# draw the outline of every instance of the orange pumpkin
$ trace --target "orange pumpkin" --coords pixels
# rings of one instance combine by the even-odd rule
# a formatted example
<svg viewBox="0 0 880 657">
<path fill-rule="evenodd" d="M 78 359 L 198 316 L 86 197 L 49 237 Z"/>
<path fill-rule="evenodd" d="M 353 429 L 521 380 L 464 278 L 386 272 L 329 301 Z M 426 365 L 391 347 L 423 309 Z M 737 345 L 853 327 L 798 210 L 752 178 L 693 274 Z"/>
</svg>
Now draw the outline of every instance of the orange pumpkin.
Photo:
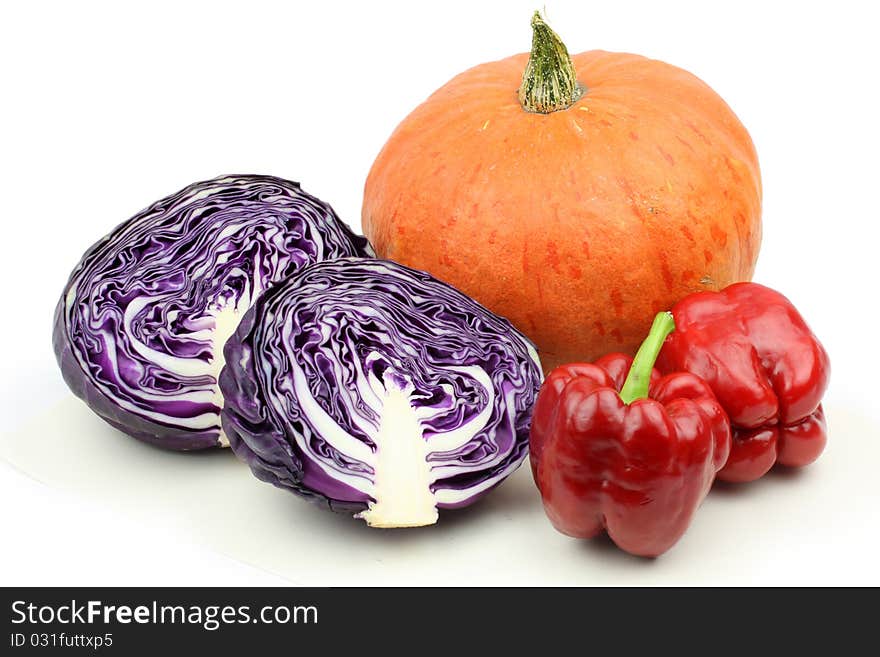
<svg viewBox="0 0 880 657">
<path fill-rule="evenodd" d="M 636 55 L 591 51 L 570 57 L 560 39 L 535 14 L 532 52 L 471 68 L 450 81 L 404 119 L 382 149 L 366 180 L 362 224 L 378 255 L 427 271 L 459 288 L 495 312 L 507 317 L 536 343 L 546 370 L 564 362 L 593 359 L 611 351 L 635 351 L 657 313 L 691 292 L 718 289 L 752 277 L 760 243 L 761 184 L 756 152 L 748 133 L 726 103 L 710 87 L 683 69 Z"/>
</svg>

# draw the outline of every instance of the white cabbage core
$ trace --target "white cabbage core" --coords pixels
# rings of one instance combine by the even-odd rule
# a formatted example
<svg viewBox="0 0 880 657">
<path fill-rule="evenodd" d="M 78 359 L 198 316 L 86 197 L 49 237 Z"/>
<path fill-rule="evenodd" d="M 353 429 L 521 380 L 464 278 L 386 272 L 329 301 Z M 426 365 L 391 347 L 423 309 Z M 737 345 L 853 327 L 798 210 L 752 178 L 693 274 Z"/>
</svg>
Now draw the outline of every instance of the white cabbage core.
<svg viewBox="0 0 880 657">
<path fill-rule="evenodd" d="M 214 379 L 215 383 L 213 387 L 213 402 L 217 407 L 223 409 L 224 399 L 219 385 L 215 382 L 219 381 L 219 375 L 225 364 L 225 358 L 223 349 L 226 342 L 236 330 L 242 318 L 242 313 L 247 310 L 248 305 L 244 305 L 240 312 L 238 305 L 233 300 L 213 311 L 214 326 L 211 332 L 212 350 L 212 359 L 208 367 L 209 372 Z M 218 442 L 220 447 L 229 447 L 229 440 L 221 426 L 219 431 Z"/>
<path fill-rule="evenodd" d="M 373 466 L 375 471 L 372 494 L 377 501 L 369 503 L 369 508 L 356 516 L 365 520 L 371 527 L 408 527 L 429 525 L 437 522 L 438 516 L 435 497 L 431 491 L 432 473 L 427 461 L 428 445 L 424 439 L 418 415 L 410 403 L 409 396 L 412 388 L 402 389 L 387 379 L 379 429 L 372 437 L 376 446 Z"/>
</svg>

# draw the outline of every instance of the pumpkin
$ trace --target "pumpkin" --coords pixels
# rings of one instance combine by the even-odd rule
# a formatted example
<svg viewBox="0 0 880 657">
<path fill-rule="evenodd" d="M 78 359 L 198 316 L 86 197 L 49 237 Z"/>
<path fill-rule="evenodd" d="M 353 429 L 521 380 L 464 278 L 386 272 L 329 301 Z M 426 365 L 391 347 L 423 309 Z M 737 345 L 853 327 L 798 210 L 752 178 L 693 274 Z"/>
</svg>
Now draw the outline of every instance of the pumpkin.
<svg viewBox="0 0 880 657">
<path fill-rule="evenodd" d="M 380 152 L 366 180 L 362 216 L 364 230 L 379 256 L 427 271 L 467 293 L 493 311 L 507 317 L 536 343 L 546 371 L 563 362 L 593 359 L 614 350 L 634 353 L 655 315 L 691 292 L 717 289 L 752 277 L 761 239 L 761 181 L 755 148 L 745 128 L 722 98 L 693 74 L 666 63 L 631 54 L 591 51 L 571 56 L 560 39 L 535 13 L 531 53 L 479 65 L 450 80 L 401 122 Z"/>
</svg>

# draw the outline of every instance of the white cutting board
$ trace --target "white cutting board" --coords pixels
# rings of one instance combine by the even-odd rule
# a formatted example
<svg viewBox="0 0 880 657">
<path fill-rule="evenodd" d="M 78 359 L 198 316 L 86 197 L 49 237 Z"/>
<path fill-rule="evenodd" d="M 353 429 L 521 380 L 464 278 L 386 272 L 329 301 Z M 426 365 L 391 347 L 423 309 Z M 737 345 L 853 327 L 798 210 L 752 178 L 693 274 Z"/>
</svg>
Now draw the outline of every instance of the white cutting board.
<svg viewBox="0 0 880 657">
<path fill-rule="evenodd" d="M 608 540 L 578 541 L 557 533 L 546 519 L 527 464 L 478 504 L 466 510 L 443 513 L 437 526 L 413 529 L 377 530 L 349 517 L 329 513 L 258 480 L 228 450 L 189 454 L 167 452 L 134 441 L 107 425 L 71 395 L 0 441 L 0 454 L 17 469 L 66 494 L 94 499 L 147 526 L 158 523 L 203 550 L 222 554 L 272 573 L 295 585 L 555 585 L 802 584 L 879 582 L 876 558 L 878 547 L 877 467 L 880 462 L 880 431 L 872 421 L 847 408 L 829 407 L 830 446 L 817 464 L 798 472 L 773 473 L 755 484 L 715 486 L 684 538 L 666 555 L 651 561 L 620 553 Z"/>
</svg>

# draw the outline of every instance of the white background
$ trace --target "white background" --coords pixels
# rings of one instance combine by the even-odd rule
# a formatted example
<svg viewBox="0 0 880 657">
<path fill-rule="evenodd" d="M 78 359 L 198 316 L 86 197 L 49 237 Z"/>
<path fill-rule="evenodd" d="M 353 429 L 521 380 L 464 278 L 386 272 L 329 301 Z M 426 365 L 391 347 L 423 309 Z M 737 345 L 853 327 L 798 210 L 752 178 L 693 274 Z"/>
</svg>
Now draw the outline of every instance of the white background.
<svg viewBox="0 0 880 657">
<path fill-rule="evenodd" d="M 339 214 L 358 230 L 362 188 L 370 164 L 394 126 L 433 90 L 467 67 L 529 49 L 529 15 L 540 5 L 532 2 L 298 2 L 4 3 L 0 12 L 0 282 L 2 293 L 0 404 L 3 431 L 9 436 L 69 397 L 51 352 L 51 311 L 70 270 L 90 243 L 147 204 L 194 181 L 225 173 L 270 173 L 300 181 L 306 190 L 332 203 Z M 867 2 L 793 3 L 621 2 L 546 2 L 546 17 L 574 53 L 594 48 L 642 53 L 687 68 L 708 82 L 727 100 L 750 131 L 760 155 L 764 187 L 764 239 L 756 279 L 783 291 L 795 302 L 830 352 L 834 370 L 827 403 L 832 410 L 829 449 L 808 475 L 768 484 L 752 493 L 711 496 L 686 541 L 648 568 L 610 555 L 608 550 L 578 551 L 581 573 L 612 563 L 601 583 L 879 583 L 880 519 L 875 473 L 880 458 L 877 289 L 880 151 L 876 21 Z M 300 562 L 314 582 L 338 582 L 330 560 L 310 568 L 311 536 L 289 537 L 290 565 L 275 569 L 218 548 L 203 535 L 153 513 L 140 513 L 136 496 L 116 506 L 82 491 L 37 466 L 18 470 L 0 459 L 0 584 L 284 584 Z M 564 573 L 543 576 L 541 547 L 532 546 L 508 572 L 468 573 L 468 581 L 519 584 L 564 581 Z M 429 547 L 418 582 L 448 583 L 448 565 L 431 572 Z M 371 555 L 396 554 L 400 540 L 369 537 Z M 568 541 L 546 526 L 547 552 L 570 550 Z M 326 534 L 340 526 L 336 520 L 309 525 Z M 399 580 L 352 575 L 352 584 Z M 75 447 L 65 468 L 82 469 Z M 729 559 L 702 560 L 712 550 L 732 555 Z M 76 445 L 74 433 L 46 441 L 67 440 Z M 343 530 L 347 542 L 364 534 Z M 744 544 L 750 559 L 735 558 Z"/>
</svg>

